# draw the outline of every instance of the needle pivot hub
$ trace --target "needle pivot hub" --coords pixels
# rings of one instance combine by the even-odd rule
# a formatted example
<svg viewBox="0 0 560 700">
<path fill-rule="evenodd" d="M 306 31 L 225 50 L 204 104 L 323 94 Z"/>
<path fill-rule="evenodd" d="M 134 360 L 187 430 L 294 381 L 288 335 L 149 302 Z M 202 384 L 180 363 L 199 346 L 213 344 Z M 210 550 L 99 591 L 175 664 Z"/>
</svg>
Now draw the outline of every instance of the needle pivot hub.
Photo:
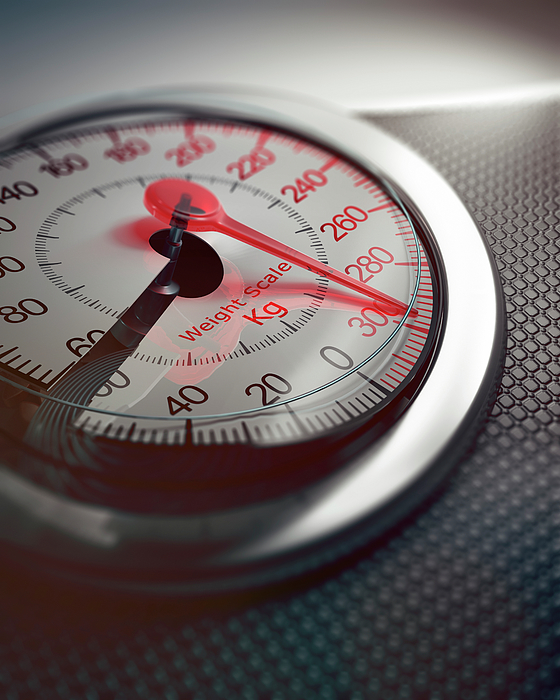
<svg viewBox="0 0 560 700">
<path fill-rule="evenodd" d="M 189 220 L 210 218 L 216 215 L 221 209 L 221 205 L 217 197 L 208 189 L 191 181 L 177 178 L 167 178 L 153 182 L 146 188 L 144 196 L 144 204 L 149 213 L 169 226 L 175 227 L 186 228 Z"/>
</svg>

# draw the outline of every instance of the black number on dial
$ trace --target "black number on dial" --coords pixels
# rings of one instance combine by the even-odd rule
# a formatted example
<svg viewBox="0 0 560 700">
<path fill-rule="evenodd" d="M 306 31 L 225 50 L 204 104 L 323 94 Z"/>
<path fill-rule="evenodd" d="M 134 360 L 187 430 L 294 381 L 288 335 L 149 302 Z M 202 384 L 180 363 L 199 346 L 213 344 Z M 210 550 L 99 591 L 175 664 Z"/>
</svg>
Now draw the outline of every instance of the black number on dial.
<svg viewBox="0 0 560 700">
<path fill-rule="evenodd" d="M 269 373 L 262 376 L 261 379 L 262 384 L 255 383 L 248 386 L 245 390 L 246 395 L 250 396 L 252 388 L 256 388 L 261 392 L 262 404 L 264 406 L 272 404 L 278 400 L 280 396 L 275 396 L 274 398 L 268 399 L 267 394 L 267 389 L 272 392 L 283 395 L 292 392 L 292 385 L 285 379 L 278 375 L 273 373 Z M 282 386 L 280 388 L 273 385 L 278 382 L 272 383 L 269 378 L 273 378 L 279 382 Z"/>
<path fill-rule="evenodd" d="M 48 163 L 44 163 L 39 167 L 40 172 L 47 172 L 56 178 L 70 175 L 75 171 L 85 170 L 89 164 L 85 158 L 77 154 L 68 154 L 59 159 L 50 159 Z"/>
<path fill-rule="evenodd" d="M 10 232 L 15 230 L 16 229 L 16 225 L 10 220 L 5 217 L 0 217 L 0 233 L 3 232 Z"/>
<path fill-rule="evenodd" d="M 4 306 L 0 307 L 0 315 L 7 323 L 20 323 L 26 321 L 31 316 L 38 316 L 47 313 L 48 307 L 39 300 L 28 298 L 18 302 L 17 307 L 13 306 Z"/>
<path fill-rule="evenodd" d="M 30 183 L 25 181 L 18 181 L 13 184 L 11 188 L 6 186 L 2 187 L 0 194 L 0 203 L 3 204 L 10 199 L 14 199 L 19 200 L 22 196 L 27 197 L 31 197 L 38 194 L 38 189 Z"/>
<path fill-rule="evenodd" d="M 123 389 L 128 387 L 131 382 L 129 377 L 120 370 L 116 370 L 111 380 L 108 380 L 101 388 L 96 395 L 99 398 L 105 398 L 111 395 L 114 389 Z M 118 375 L 122 378 L 122 384 L 118 384 L 112 380 L 117 377 L 115 376 Z"/>
<path fill-rule="evenodd" d="M 175 415 L 183 410 L 191 411 L 190 404 L 201 404 L 207 401 L 209 397 L 205 391 L 195 386 L 186 385 L 181 388 L 178 393 L 183 401 L 182 402 L 171 396 L 167 396 L 167 401 L 170 415 Z M 195 395 L 193 396 L 193 391 Z"/>
<path fill-rule="evenodd" d="M 78 357 L 82 357 L 93 345 L 96 341 L 93 336 L 97 334 L 102 336 L 106 333 L 101 330 L 92 330 L 87 333 L 86 338 L 79 337 L 71 338 L 66 342 L 66 346 L 72 353 Z"/>
<path fill-rule="evenodd" d="M 23 263 L 17 259 L 11 256 L 4 256 L 0 258 L 0 280 L 4 277 L 7 272 L 20 272 L 26 267 Z"/>
</svg>

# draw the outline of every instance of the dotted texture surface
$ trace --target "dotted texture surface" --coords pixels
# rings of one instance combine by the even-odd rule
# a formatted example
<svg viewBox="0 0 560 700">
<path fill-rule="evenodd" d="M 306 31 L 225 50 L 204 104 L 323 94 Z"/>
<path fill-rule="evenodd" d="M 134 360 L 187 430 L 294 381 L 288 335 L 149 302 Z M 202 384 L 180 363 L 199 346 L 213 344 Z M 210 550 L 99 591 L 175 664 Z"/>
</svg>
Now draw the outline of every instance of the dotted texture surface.
<svg viewBox="0 0 560 700">
<path fill-rule="evenodd" d="M 497 260 L 507 301 L 508 343 L 505 372 L 496 405 L 476 444 L 437 494 L 396 529 L 327 572 L 267 593 L 250 593 L 228 600 L 165 602 L 101 598 L 4 573 L 0 582 L 0 697 L 44 699 L 267 699 L 342 700 L 423 698 L 431 700 L 560 699 L 560 462 L 559 381 L 560 109 L 556 102 L 374 119 L 420 152 L 443 173 L 475 216 Z"/>
</svg>

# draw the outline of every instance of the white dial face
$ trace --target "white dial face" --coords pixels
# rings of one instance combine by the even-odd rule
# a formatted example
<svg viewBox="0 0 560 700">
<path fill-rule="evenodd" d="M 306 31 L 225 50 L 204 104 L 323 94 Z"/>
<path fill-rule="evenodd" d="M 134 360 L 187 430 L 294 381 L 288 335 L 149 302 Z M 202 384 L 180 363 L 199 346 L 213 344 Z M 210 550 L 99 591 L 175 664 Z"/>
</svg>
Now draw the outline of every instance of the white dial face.
<svg viewBox="0 0 560 700">
<path fill-rule="evenodd" d="M 182 178 L 209 190 L 230 218 L 326 265 L 394 300 L 386 304 L 312 271 L 299 261 L 272 254 L 217 229 L 194 234 L 211 245 L 212 261 L 202 264 L 196 279 L 180 277 L 190 250 L 185 238 L 175 273 L 182 289 L 128 358 L 124 359 L 72 424 L 90 434 L 144 442 L 182 444 L 188 439 L 198 445 L 243 443 L 279 445 L 317 437 L 363 420 L 390 403 L 421 369 L 435 336 L 437 289 L 423 243 L 401 204 L 385 185 L 337 153 L 288 133 L 238 122 L 191 119 L 128 123 L 78 130 L 11 153 L 3 161 L 0 197 L 0 262 L 3 305 L 0 309 L 2 370 L 50 393 L 57 390 L 71 366 L 101 339 L 166 266 L 169 260 L 154 249 L 149 239 L 165 226 L 144 208 L 145 189 L 159 180 Z M 203 284 L 214 273 L 221 260 L 224 276 L 210 292 Z"/>
<path fill-rule="evenodd" d="M 493 388 L 501 357 L 503 320 L 495 271 L 474 222 L 446 183 L 423 161 L 383 132 L 337 113 L 272 96 L 203 93 L 140 95 L 96 106 L 50 123 L 19 124 L 29 131 L 6 144 L 0 154 L 0 504 L 8 519 L 2 537 L 61 565 L 70 575 L 152 590 L 198 590 L 277 579 L 330 560 L 347 528 L 355 545 L 364 522 L 370 534 L 383 531 L 417 503 L 458 454 L 456 441 L 471 434 Z"/>
</svg>

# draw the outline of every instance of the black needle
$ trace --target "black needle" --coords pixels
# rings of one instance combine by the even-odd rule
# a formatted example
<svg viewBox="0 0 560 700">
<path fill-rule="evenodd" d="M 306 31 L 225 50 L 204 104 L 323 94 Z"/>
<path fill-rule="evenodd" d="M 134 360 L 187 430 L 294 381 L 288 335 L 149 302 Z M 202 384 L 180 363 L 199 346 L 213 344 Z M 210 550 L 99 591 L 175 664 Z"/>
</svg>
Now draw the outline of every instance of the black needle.
<svg viewBox="0 0 560 700">
<path fill-rule="evenodd" d="M 122 353 L 123 362 L 134 351 L 179 293 L 181 287 L 173 280 L 173 276 L 182 245 L 182 238 L 187 225 L 182 221 L 180 227 L 173 224 L 178 223 L 173 216 L 170 221 L 171 225 L 164 243 L 159 252 L 170 260 L 158 275 L 116 322 L 68 372 L 73 373 L 91 362 L 116 353 Z M 190 206 L 190 198 L 183 196 L 178 205 L 182 211 Z"/>
</svg>

